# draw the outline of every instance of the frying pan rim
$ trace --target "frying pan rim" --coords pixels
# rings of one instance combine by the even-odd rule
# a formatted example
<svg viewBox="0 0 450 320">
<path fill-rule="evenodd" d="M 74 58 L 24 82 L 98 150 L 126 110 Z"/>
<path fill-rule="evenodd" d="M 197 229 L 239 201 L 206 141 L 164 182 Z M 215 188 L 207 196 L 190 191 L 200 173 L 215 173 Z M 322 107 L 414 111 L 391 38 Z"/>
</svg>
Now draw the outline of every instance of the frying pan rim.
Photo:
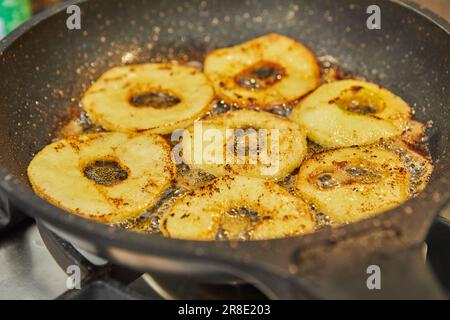
<svg viewBox="0 0 450 320">
<path fill-rule="evenodd" d="M 416 13 L 429 20 L 433 23 L 438 26 L 444 31 L 448 34 L 450 34 L 450 22 L 449 22 L 442 17 L 433 12 L 426 8 L 421 6 L 417 3 L 415 3 L 408 1 L 408 3 L 405 2 L 401 0 L 387 0 L 389 1 L 396 4 L 404 7 Z"/>
<path fill-rule="evenodd" d="M 195 248 L 203 248 L 208 249 L 208 259 L 224 260 L 224 255 L 214 250 L 220 246 L 229 245 L 233 242 L 226 241 L 222 242 L 212 241 L 191 241 L 166 238 L 156 235 L 146 235 L 115 228 L 74 215 L 49 203 L 23 187 L 19 181 L 11 175 L 4 167 L 0 167 L 0 188 L 6 192 L 7 196 L 16 206 L 35 217 L 40 218 L 63 230 L 70 229 L 70 233 L 87 240 L 107 246 L 109 244 L 120 248 L 131 249 L 141 252 L 148 252 L 151 248 L 151 252 L 160 256 L 169 256 L 175 254 L 179 257 L 184 257 L 192 259 L 196 257 L 201 258 Z M 66 9 L 71 5 L 84 3 L 89 0 L 71 0 L 52 7 L 38 14 L 0 41 L 0 55 L 25 33 L 48 18 Z M 450 33 L 450 24 L 437 15 L 419 6 L 394 0 L 388 0 L 393 3 L 404 7 L 420 15 L 434 24 L 448 34 Z M 263 242 L 277 243 L 293 239 L 318 238 L 328 235 L 329 230 L 321 230 L 310 234 L 291 238 L 240 242 L 241 249 L 251 248 Z M 386 212 L 382 215 L 388 217 L 395 214 L 405 206 L 414 206 L 415 202 L 423 201 L 420 196 L 409 200 L 400 206 Z M 356 229 L 363 225 L 370 225 L 374 218 L 369 218 L 349 225 L 332 228 L 335 230 L 352 227 Z M 433 212 L 437 212 L 450 203 L 450 196 L 434 203 Z M 436 179 L 434 185 L 441 183 L 441 187 L 450 187 Z M 432 181 L 426 188 L 432 188 Z M 229 254 L 228 259 L 234 256 Z"/>
</svg>

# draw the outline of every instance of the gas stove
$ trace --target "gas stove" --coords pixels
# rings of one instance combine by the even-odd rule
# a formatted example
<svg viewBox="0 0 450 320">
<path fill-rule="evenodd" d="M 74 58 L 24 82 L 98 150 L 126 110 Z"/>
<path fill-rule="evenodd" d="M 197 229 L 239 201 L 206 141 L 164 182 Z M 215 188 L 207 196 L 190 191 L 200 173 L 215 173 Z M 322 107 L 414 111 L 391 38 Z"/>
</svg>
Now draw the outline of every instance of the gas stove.
<svg viewBox="0 0 450 320">
<path fill-rule="evenodd" d="M 0 299 L 129 299 L 165 300 L 178 299 L 231 299 L 235 300 L 244 299 L 265 299 L 264 295 L 252 285 L 248 284 L 209 285 L 194 282 L 186 278 L 155 274 L 145 274 L 123 268 L 109 263 L 102 259 L 80 251 L 41 225 L 27 219 L 7 231 L 0 234 L 0 286 Z M 80 266 L 83 281 L 87 284 L 82 286 L 82 290 L 70 289 L 70 277 L 65 272 L 71 264 Z"/>
<path fill-rule="evenodd" d="M 5 231 L 0 233 L 0 286 L 0 299 L 145 299 L 150 300 L 185 299 L 193 300 L 198 299 L 256 299 L 260 300 L 266 298 L 261 292 L 252 285 L 239 283 L 224 285 L 216 285 L 197 283 L 188 278 L 163 275 L 142 273 L 117 266 L 99 258 L 78 250 L 66 241 L 60 238 L 40 224 L 35 223 L 30 219 L 26 219 Z M 437 277 L 450 296 L 450 218 L 442 216 L 437 219 L 430 232 L 424 247 L 427 253 L 426 258 L 432 267 Z M 65 272 L 70 265 L 79 265 L 84 283 L 81 290 L 70 289 L 70 277 Z"/>
</svg>

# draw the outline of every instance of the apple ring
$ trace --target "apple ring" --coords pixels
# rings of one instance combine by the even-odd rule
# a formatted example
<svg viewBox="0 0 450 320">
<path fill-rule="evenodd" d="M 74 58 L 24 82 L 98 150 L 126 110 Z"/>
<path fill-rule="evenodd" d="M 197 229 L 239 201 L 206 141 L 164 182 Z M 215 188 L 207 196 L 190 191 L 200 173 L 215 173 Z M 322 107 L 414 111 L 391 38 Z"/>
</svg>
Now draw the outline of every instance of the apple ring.
<svg viewBox="0 0 450 320">
<path fill-rule="evenodd" d="M 244 107 L 252 107 L 264 109 L 285 105 L 301 97 L 318 86 L 320 79 L 320 71 L 314 55 L 304 46 L 290 38 L 277 34 L 270 34 L 233 47 L 220 49 L 211 52 L 206 58 L 204 66 L 205 72 L 212 82 L 217 95 L 226 102 Z"/>
<path fill-rule="evenodd" d="M 185 134 L 183 138 L 183 161 L 191 167 L 203 170 L 215 176 L 232 175 L 239 175 L 276 180 L 286 176 L 299 166 L 307 152 L 306 136 L 303 130 L 295 123 L 285 118 L 266 112 L 242 109 L 214 116 L 198 122 L 194 125 L 185 130 Z M 220 136 L 217 137 L 208 133 L 216 133 Z M 201 124 L 201 132 L 197 129 Z"/>
<path fill-rule="evenodd" d="M 95 123 L 110 131 L 131 132 L 147 131 L 151 133 L 168 134 L 177 129 L 186 127 L 205 114 L 211 109 L 211 103 L 214 97 L 213 89 L 205 75 L 196 68 L 166 64 L 142 64 L 144 65 L 125 66 L 113 68 L 102 75 L 85 94 L 82 101 L 83 107 L 93 121 Z"/>
<path fill-rule="evenodd" d="M 314 230 L 315 225 L 308 205 L 298 198 L 290 194 L 276 183 L 260 179 L 240 176 L 225 176 L 214 180 L 209 184 L 181 197 L 169 207 L 160 220 L 160 228 L 164 236 L 182 239 L 199 240 L 213 240 L 217 239 L 238 240 L 244 240 L 248 239 L 257 240 L 279 238 L 298 235 Z"/>
<path fill-rule="evenodd" d="M 110 133 L 97 133 L 78 136 L 74 136 L 67 139 L 58 141 L 47 146 L 34 157 L 28 168 L 28 176 L 34 190 L 37 194 L 55 205 L 75 214 L 102 222 L 111 223 L 117 223 L 137 217 L 157 202 L 160 196 L 169 185 L 175 175 L 175 168 L 170 156 L 170 147 L 162 137 L 148 133 L 138 134 Z"/>
<path fill-rule="evenodd" d="M 375 143 L 382 138 L 389 138 L 401 135 L 407 126 L 412 114 L 410 107 L 403 100 L 387 90 L 375 84 L 356 80 L 342 80 L 323 85 L 301 101 L 293 110 L 290 119 L 296 122 L 306 129 L 309 139 L 325 147 L 342 147 Z"/>
<path fill-rule="evenodd" d="M 296 182 L 297 193 L 304 199 L 315 206 L 318 211 L 330 217 L 333 223 L 340 224 L 354 222 L 385 211 L 399 205 L 409 198 L 410 175 L 406 166 L 396 154 L 381 147 L 369 146 L 367 147 L 352 147 L 327 151 L 313 155 L 302 164 Z"/>
</svg>

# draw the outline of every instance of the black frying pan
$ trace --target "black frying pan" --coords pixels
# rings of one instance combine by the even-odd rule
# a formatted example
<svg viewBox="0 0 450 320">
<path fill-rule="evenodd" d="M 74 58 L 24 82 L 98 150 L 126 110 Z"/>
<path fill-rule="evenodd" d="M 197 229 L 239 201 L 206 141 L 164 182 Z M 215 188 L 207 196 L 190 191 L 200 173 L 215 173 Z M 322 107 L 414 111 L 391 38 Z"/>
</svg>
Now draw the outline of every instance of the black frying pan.
<svg viewBox="0 0 450 320">
<path fill-rule="evenodd" d="M 120 264 L 140 270 L 195 276 L 205 282 L 230 281 L 230 275 L 252 281 L 271 297 L 286 298 L 316 297 L 327 298 L 394 298 L 441 297 L 439 289 L 416 253 L 437 213 L 447 209 L 450 192 L 449 112 L 450 54 L 449 25 L 437 19 L 434 23 L 419 9 L 388 1 L 306 0 L 273 1 L 257 0 L 219 1 L 191 1 L 97 0 L 93 1 L 71 1 L 38 15 L 0 43 L 0 148 L 0 182 L 5 215 L 16 207 L 33 216 L 50 229 L 82 248 Z M 183 241 L 139 234 L 111 228 L 70 214 L 35 196 L 27 181 L 26 168 L 33 155 L 51 141 L 51 135 L 77 104 L 89 84 L 108 68 L 121 64 L 131 57 L 133 63 L 172 59 L 202 60 L 208 50 L 239 43 L 270 32 L 278 32 L 301 41 L 319 55 L 327 54 L 336 58 L 345 69 L 387 87 L 410 103 L 416 112 L 416 118 L 422 121 L 432 120 L 433 124 L 429 131 L 431 150 L 435 165 L 433 177 L 425 191 L 402 206 L 376 217 L 353 224 L 300 237 L 276 240 L 248 242 L 205 242 Z M 69 31 L 66 27 L 66 5 L 74 3 L 82 7 L 82 29 Z M 378 264 L 382 270 L 382 290 L 368 290 L 366 286 L 366 269 L 369 264 Z M 366 25 L 366 8 L 373 3 L 381 6 L 382 30 L 367 30 Z"/>
</svg>

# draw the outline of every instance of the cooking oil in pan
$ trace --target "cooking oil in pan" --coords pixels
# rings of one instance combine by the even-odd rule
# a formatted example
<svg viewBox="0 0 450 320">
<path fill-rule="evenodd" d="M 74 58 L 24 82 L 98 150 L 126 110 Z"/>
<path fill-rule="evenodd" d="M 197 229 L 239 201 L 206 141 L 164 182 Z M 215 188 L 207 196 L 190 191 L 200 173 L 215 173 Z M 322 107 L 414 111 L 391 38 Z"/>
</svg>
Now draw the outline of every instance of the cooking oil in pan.
<svg viewBox="0 0 450 320">
<path fill-rule="evenodd" d="M 431 159 L 424 134 L 424 125 L 413 121 L 411 129 L 399 138 L 381 141 L 379 145 L 397 154 L 407 166 L 411 177 L 410 196 L 414 196 L 422 190 L 428 181 L 432 168 Z M 214 176 L 198 169 L 191 169 L 185 164 L 177 165 L 177 175 L 171 186 L 161 197 L 157 204 L 138 218 L 114 226 L 148 234 L 160 234 L 159 219 L 168 207 L 179 197 L 188 192 L 193 190 L 215 178 Z M 94 125 L 86 114 L 80 108 L 74 110 L 73 115 L 58 132 L 57 139 L 80 134 L 106 131 L 102 128 Z M 335 59 L 330 56 L 318 57 L 321 69 L 321 83 L 327 83 L 344 79 L 361 79 L 339 67 Z M 316 209 L 312 204 L 311 209 L 315 217 L 316 229 L 330 227 L 335 224 L 330 217 Z M 295 194 L 295 184 L 298 168 L 277 183 L 290 193 Z M 209 117 L 237 109 L 237 106 L 229 105 L 220 100 L 215 102 L 214 108 L 205 116 Z M 267 111 L 284 117 L 288 117 L 295 102 L 290 106 L 283 105 Z M 328 150 L 312 141 L 308 141 L 308 154 L 306 158 L 314 154 Z M 201 70 L 203 65 L 195 60 L 187 64 Z M 164 137 L 170 142 L 170 136 Z M 415 150 L 414 154 L 408 151 Z"/>
</svg>

